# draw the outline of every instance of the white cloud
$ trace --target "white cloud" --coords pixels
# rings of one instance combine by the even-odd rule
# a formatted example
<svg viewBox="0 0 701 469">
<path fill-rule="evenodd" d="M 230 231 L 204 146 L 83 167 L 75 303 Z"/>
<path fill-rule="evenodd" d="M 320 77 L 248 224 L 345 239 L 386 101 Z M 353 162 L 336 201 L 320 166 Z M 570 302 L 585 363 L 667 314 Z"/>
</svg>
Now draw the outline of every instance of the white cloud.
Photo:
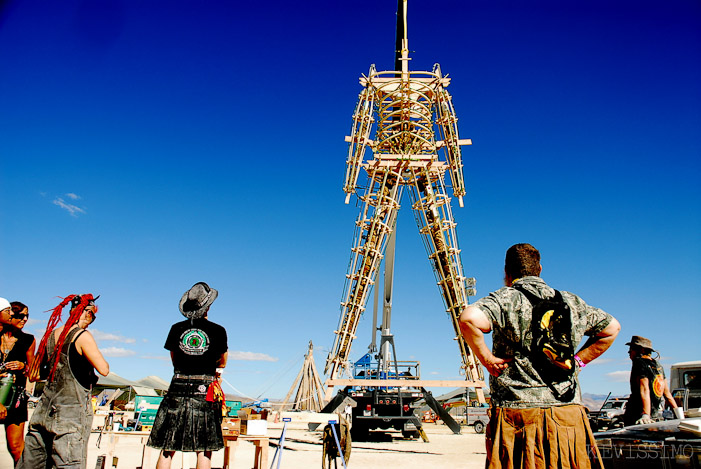
<svg viewBox="0 0 701 469">
<path fill-rule="evenodd" d="M 598 358 L 593 361 L 587 363 L 587 366 L 601 365 L 610 363 L 615 361 L 615 359 L 611 358 Z"/>
<path fill-rule="evenodd" d="M 166 361 L 170 362 L 171 360 L 170 356 L 164 355 L 159 355 L 155 356 L 149 355 L 145 355 L 143 356 L 139 357 L 143 359 L 156 360 Z"/>
<path fill-rule="evenodd" d="M 40 324 L 44 326 L 47 324 L 47 320 L 38 319 L 34 319 L 34 318 L 30 316 L 30 317 L 25 325 L 26 326 L 32 326 L 32 327 L 40 325 Z"/>
<path fill-rule="evenodd" d="M 96 329 L 90 329 L 91 333 L 96 341 L 112 341 L 129 344 L 136 342 L 136 339 L 126 337 L 116 334 L 104 332 Z"/>
<path fill-rule="evenodd" d="M 630 375 L 630 371 L 626 370 L 627 371 L 617 371 L 611 372 L 606 374 L 610 381 L 617 382 L 625 382 L 629 381 Z"/>
<path fill-rule="evenodd" d="M 65 196 L 73 200 L 77 200 L 81 199 L 81 197 L 74 193 L 66 193 Z"/>
<path fill-rule="evenodd" d="M 71 204 L 65 202 L 63 198 L 59 197 L 53 200 L 53 204 L 58 206 L 69 212 L 70 215 L 76 217 L 80 214 L 86 214 L 85 210 L 75 205 Z"/>
<path fill-rule="evenodd" d="M 274 362 L 278 361 L 278 358 L 272 357 L 266 354 L 262 353 L 250 352 L 234 351 L 229 353 L 228 358 L 229 360 L 252 361 L 267 361 Z"/>
<path fill-rule="evenodd" d="M 134 351 L 119 347 L 109 347 L 105 348 L 101 348 L 100 350 L 104 356 L 109 357 L 126 357 L 131 356 L 137 353 Z"/>
</svg>

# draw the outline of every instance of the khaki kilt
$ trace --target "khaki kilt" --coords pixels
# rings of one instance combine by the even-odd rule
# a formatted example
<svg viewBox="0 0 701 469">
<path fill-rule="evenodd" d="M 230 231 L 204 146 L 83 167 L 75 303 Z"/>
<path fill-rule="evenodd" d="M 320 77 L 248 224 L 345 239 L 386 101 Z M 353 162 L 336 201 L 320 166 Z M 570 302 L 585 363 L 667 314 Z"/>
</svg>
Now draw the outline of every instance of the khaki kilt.
<svg viewBox="0 0 701 469">
<path fill-rule="evenodd" d="M 578 404 L 545 408 L 492 408 L 490 420 L 486 430 L 487 469 L 550 469 L 591 468 L 590 452 L 593 460 L 601 461 L 584 408 Z"/>
</svg>

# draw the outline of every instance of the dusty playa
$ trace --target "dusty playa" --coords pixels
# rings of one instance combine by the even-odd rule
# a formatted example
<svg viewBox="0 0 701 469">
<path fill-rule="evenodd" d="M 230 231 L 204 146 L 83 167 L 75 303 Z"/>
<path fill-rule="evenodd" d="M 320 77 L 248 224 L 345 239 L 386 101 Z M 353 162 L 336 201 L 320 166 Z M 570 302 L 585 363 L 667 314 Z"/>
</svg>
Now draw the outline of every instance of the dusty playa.
<svg viewBox="0 0 701 469">
<path fill-rule="evenodd" d="M 454 435 L 445 425 L 428 423 L 424 427 L 431 442 L 425 443 L 420 440 L 404 440 L 399 433 L 392 433 L 393 440 L 380 442 L 354 442 L 348 468 L 388 468 L 417 469 L 434 468 L 481 469 L 485 465 L 484 434 L 475 434 L 472 428 L 463 428 L 462 435 Z M 288 426 L 280 469 L 305 469 L 321 467 L 321 431 L 309 432 L 302 423 Z M 133 469 L 142 465 L 143 446 L 138 436 L 120 437 L 113 454 L 118 457 L 117 469 Z M 253 467 L 254 447 L 251 443 L 241 441 L 235 455 L 233 469 L 249 469 Z M 109 455 L 109 436 L 103 435 L 100 447 L 96 445 L 99 433 L 93 433 L 90 440 L 87 467 L 94 468 L 99 455 Z M 271 443 L 269 448 L 268 467 L 273 463 L 277 442 L 282 430 L 282 424 L 271 423 L 268 433 Z M 174 460 L 173 469 L 195 468 L 194 453 L 182 457 L 179 452 Z M 4 428 L 0 432 L 3 443 L 0 447 L 0 468 L 12 468 L 12 462 L 4 443 Z M 144 469 L 154 469 L 158 452 L 146 447 Z M 214 454 L 212 468 L 223 468 L 223 450 Z M 111 467 L 112 459 L 108 456 L 105 468 Z"/>
</svg>

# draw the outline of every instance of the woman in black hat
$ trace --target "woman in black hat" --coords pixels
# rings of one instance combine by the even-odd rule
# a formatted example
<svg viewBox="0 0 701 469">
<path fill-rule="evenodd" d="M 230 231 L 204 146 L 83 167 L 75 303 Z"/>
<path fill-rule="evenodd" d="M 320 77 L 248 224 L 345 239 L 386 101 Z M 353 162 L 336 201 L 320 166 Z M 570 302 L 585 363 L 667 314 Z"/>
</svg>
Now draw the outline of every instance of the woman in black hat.
<svg viewBox="0 0 701 469">
<path fill-rule="evenodd" d="M 677 404 L 672 396 L 665 378 L 663 368 L 656 359 L 652 358 L 651 355 L 653 351 L 651 340 L 641 336 L 633 336 L 630 342 L 626 343 L 629 347 L 629 356 L 632 362 L 630 381 L 631 394 L 626 405 L 624 416 L 624 425 L 648 424 L 660 419 L 660 408 L 664 398 L 672 409 L 677 409 Z"/>
<path fill-rule="evenodd" d="M 167 393 L 159 407 L 147 445 L 161 450 L 156 469 L 166 469 L 170 467 L 174 453 L 178 451 L 197 453 L 197 469 L 207 469 L 211 468 L 211 453 L 224 447 L 221 427 L 223 396 L 217 377 L 217 368 L 222 368 L 226 365 L 228 347 L 226 331 L 223 327 L 208 320 L 207 313 L 219 292 L 200 281 L 184 294 L 180 301 L 179 309 L 187 319 L 172 326 L 164 347 L 170 352 L 174 368 L 174 375 Z"/>
</svg>

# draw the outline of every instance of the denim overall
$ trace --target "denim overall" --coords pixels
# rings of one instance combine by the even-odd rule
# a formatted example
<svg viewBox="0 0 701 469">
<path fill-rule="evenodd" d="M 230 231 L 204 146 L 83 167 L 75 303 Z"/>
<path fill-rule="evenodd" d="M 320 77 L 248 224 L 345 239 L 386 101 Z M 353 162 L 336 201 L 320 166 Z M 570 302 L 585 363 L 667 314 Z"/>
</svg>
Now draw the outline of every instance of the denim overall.
<svg viewBox="0 0 701 469">
<path fill-rule="evenodd" d="M 70 346 L 85 329 L 75 328 L 68 333 L 62 348 L 53 381 L 48 382 L 33 414 L 25 441 L 25 447 L 17 468 L 34 469 L 49 467 L 62 468 L 86 468 L 87 447 L 91 429 L 93 414 L 90 401 L 90 390 L 83 387 L 74 376 L 69 365 L 68 352 Z M 50 356 L 56 346 L 53 332 L 47 343 L 47 356 Z M 51 458 L 52 462 L 47 465 L 47 458 Z"/>
</svg>

